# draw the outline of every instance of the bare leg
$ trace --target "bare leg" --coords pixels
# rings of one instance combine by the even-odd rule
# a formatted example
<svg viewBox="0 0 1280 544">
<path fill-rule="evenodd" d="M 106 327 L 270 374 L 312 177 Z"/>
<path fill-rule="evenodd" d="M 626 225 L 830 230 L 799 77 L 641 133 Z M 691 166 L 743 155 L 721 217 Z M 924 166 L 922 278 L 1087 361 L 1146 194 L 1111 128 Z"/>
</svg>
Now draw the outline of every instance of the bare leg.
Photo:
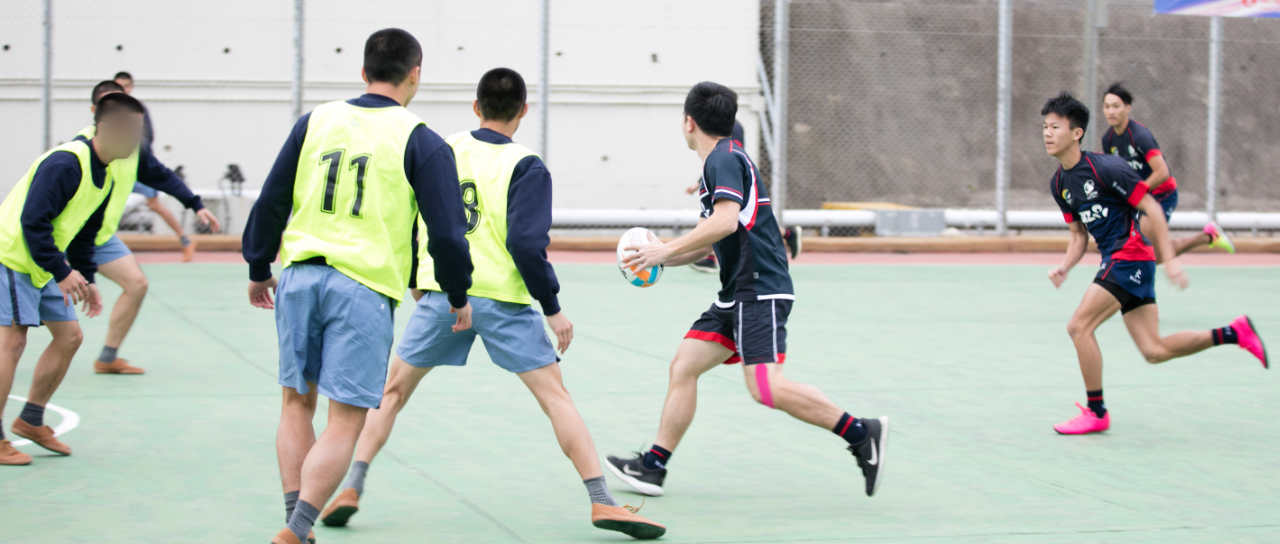
<svg viewBox="0 0 1280 544">
<path fill-rule="evenodd" d="M 277 436 L 277 454 L 283 489 L 286 494 L 301 490 L 302 468 L 307 454 L 316 442 L 314 430 L 312 423 L 317 405 L 317 393 L 315 384 L 309 384 L 310 392 L 306 395 L 298 394 L 295 389 L 283 387 L 282 413 Z"/>
<path fill-rule="evenodd" d="M 307 454 L 301 470 L 301 486 L 299 500 L 317 506 L 325 504 L 340 484 L 352 459 L 356 443 L 364 424 L 368 409 L 329 400 L 328 424 Z"/>
<path fill-rule="evenodd" d="M 684 339 L 680 345 L 670 367 L 670 378 L 668 394 L 663 409 L 660 426 L 655 440 L 656 444 L 668 450 L 674 450 L 691 424 L 696 410 L 697 398 L 697 381 L 699 376 L 721 364 L 734 353 L 718 343 L 692 339 Z"/>
<path fill-rule="evenodd" d="M 1076 348 L 1087 392 L 1102 389 L 1102 356 L 1094 333 L 1098 327 L 1120 310 L 1120 304 L 1110 292 L 1098 285 L 1091 283 L 1081 303 L 1068 324 L 1068 332 Z"/>
<path fill-rule="evenodd" d="M 2 416 L 5 405 L 12 387 L 18 362 L 25 349 L 27 336 L 27 326 L 17 325 L 0 326 L 0 416 Z"/>
<path fill-rule="evenodd" d="M 404 407 L 420 382 L 431 369 L 413 367 L 401 359 L 398 355 L 394 355 L 392 361 L 380 408 L 369 410 L 366 422 L 359 436 L 355 458 L 356 461 L 371 463 L 388 439 L 399 411 Z"/>
<path fill-rule="evenodd" d="M 743 365 L 744 375 L 748 389 L 755 400 L 763 403 L 766 399 L 775 407 L 802 421 L 829 430 L 834 428 L 845 412 L 831 401 L 818 389 L 809 385 L 786 380 L 783 374 L 782 366 L 776 363 L 767 363 L 758 365 Z M 767 392 L 761 389 L 767 387 Z"/>
<path fill-rule="evenodd" d="M 1207 233 L 1202 232 L 1194 235 L 1171 240 L 1176 255 L 1181 255 L 1197 247 L 1208 245 L 1212 241 Z M 1146 216 L 1142 216 L 1140 220 L 1140 228 L 1143 233 L 1150 232 L 1150 222 Z M 1159 260 L 1162 264 L 1164 259 Z"/>
<path fill-rule="evenodd" d="M 1213 346 L 1212 331 L 1185 331 L 1164 337 L 1160 337 L 1158 309 L 1154 303 L 1135 309 L 1124 315 L 1124 321 L 1137 346 L 1149 363 L 1156 364 L 1202 351 Z"/>
<path fill-rule="evenodd" d="M 147 204 L 149 208 L 163 219 L 178 237 L 187 236 L 176 216 L 166 207 L 162 204 L 158 197 L 152 197 L 147 199 Z"/>
<path fill-rule="evenodd" d="M 47 404 L 66 374 L 72 359 L 83 341 L 83 333 L 77 321 L 63 321 L 59 322 L 47 321 L 43 323 L 49 328 L 53 338 L 49 345 L 39 358 L 35 368 L 29 395 L 28 402 L 42 406 Z"/>
<path fill-rule="evenodd" d="M 132 254 L 99 266 L 99 272 L 120 286 L 123 291 L 112 310 L 109 327 L 105 343 L 106 347 L 119 348 L 130 330 L 138 314 L 149 287 L 149 282 Z"/>
<path fill-rule="evenodd" d="M 558 362 L 547 366 L 518 375 L 537 399 L 542 409 L 551 421 L 554 432 L 563 452 L 571 460 L 583 481 L 602 476 L 598 456 L 589 431 L 573 403 L 572 399 L 563 384 L 561 373 Z"/>
</svg>

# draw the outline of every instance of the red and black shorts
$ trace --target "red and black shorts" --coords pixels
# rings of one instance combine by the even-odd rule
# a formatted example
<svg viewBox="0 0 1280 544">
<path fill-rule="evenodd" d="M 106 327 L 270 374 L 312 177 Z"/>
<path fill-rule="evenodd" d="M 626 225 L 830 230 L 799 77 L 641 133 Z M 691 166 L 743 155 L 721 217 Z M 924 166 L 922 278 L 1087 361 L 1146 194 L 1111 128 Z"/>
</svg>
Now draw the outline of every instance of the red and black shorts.
<svg viewBox="0 0 1280 544">
<path fill-rule="evenodd" d="M 695 322 L 685 338 L 716 342 L 734 352 L 723 364 L 731 364 L 742 362 L 747 365 L 767 363 L 785 363 L 786 343 L 786 323 L 794 301 L 786 299 L 773 299 L 741 302 L 737 302 L 728 307 L 714 305 Z"/>
</svg>

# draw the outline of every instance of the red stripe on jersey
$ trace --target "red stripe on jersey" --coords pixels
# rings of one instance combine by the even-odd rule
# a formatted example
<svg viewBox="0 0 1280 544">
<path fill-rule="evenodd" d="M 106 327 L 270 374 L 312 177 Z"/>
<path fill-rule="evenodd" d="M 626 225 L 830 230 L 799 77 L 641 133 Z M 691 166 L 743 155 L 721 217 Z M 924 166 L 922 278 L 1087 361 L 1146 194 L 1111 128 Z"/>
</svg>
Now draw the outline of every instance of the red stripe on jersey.
<svg viewBox="0 0 1280 544">
<path fill-rule="evenodd" d="M 1145 159 L 1148 163 L 1153 157 L 1157 156 L 1161 156 L 1162 154 L 1161 150 L 1157 149 L 1152 149 L 1145 154 Z"/>
<path fill-rule="evenodd" d="M 1152 195 L 1161 195 L 1172 192 L 1177 189 L 1177 184 L 1176 179 L 1171 176 L 1168 180 L 1157 187 L 1153 190 L 1150 191 Z"/>
<path fill-rule="evenodd" d="M 1073 217 L 1073 215 L 1069 213 L 1064 213 L 1064 219 L 1067 224 L 1070 224 L 1074 222 Z"/>
<path fill-rule="evenodd" d="M 1149 190 L 1149 185 L 1145 182 L 1139 182 L 1134 189 L 1127 200 L 1130 205 L 1137 208 L 1142 198 L 1146 195 Z"/>
<path fill-rule="evenodd" d="M 1129 236 L 1122 248 L 1112 255 L 1112 259 L 1130 261 L 1154 261 L 1155 257 L 1154 248 L 1144 243 L 1142 235 L 1138 231 L 1136 223 L 1131 222 L 1131 226 Z"/>
</svg>

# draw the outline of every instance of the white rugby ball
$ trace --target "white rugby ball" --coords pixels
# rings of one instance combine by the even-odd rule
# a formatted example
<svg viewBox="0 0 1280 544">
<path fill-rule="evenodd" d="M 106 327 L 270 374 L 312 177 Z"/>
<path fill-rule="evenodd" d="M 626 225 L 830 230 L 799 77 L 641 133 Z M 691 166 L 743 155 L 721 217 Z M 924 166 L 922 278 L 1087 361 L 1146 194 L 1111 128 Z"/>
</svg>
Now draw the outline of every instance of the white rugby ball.
<svg viewBox="0 0 1280 544">
<path fill-rule="evenodd" d="M 646 245 L 650 243 L 649 234 L 649 229 L 641 227 L 629 229 L 621 238 L 617 247 L 617 260 L 619 268 L 626 281 L 637 287 L 645 288 L 654 285 L 660 277 L 664 268 L 664 264 L 642 269 L 638 267 L 623 265 L 623 258 L 637 252 L 633 250 L 623 250 L 627 247 Z"/>
</svg>

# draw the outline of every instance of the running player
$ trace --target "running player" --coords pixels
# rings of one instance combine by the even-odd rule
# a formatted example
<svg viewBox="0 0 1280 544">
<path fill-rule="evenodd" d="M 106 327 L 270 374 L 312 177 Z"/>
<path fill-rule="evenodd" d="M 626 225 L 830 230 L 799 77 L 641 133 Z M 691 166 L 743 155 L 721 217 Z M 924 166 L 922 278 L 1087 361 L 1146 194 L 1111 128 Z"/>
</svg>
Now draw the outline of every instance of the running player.
<svg viewBox="0 0 1280 544">
<path fill-rule="evenodd" d="M 110 165 L 131 155 L 142 140 L 143 106 L 122 93 L 105 98 L 94 113 L 98 136 L 87 141 L 76 140 L 61 145 L 40 156 L 0 205 L 0 287 L 10 300 L 0 305 L 0 408 L 2 412 L 13 383 L 16 367 L 25 349 L 28 327 L 47 326 L 53 339 L 38 360 L 25 407 L 12 426 L 12 432 L 60 455 L 71 455 L 71 448 L 55 438 L 53 430 L 43 422 L 44 409 L 62 380 L 84 337 L 73 304 L 83 302 L 86 315 L 93 318 L 101 312 L 101 297 L 96 286 L 93 259 L 94 238 L 99 229 L 112 188 Z M 0 465 L 26 465 L 33 458 L 13 448 L 0 430 Z"/>
<path fill-rule="evenodd" d="M 101 374 L 142 374 L 145 370 L 130 365 L 128 360 L 118 357 L 118 351 L 138 314 L 148 288 L 148 280 L 129 249 L 116 235 L 130 195 L 142 186 L 153 193 L 158 189 L 172 195 L 195 212 L 198 218 L 217 232 L 220 227 L 219 221 L 205 208 L 199 196 L 193 194 L 183 181 L 156 159 L 148 142 L 144 140 L 130 157 L 114 161 L 110 166 L 114 182 L 100 230 L 96 235 L 94 261 L 99 273 L 121 286 L 122 292 L 111 313 L 110 323 L 104 348 L 94 364 L 94 372 Z M 95 111 L 96 105 L 102 96 L 125 91 L 115 81 L 103 81 L 93 88 L 91 112 Z M 75 138 L 86 141 L 94 137 L 96 127 L 92 125 L 81 130 Z"/>
<path fill-rule="evenodd" d="M 1161 205 L 1167 224 L 1178 204 L 1177 181 L 1171 174 L 1168 163 L 1150 130 L 1130 117 L 1133 99 L 1130 92 L 1118 82 L 1112 84 L 1104 94 L 1103 111 L 1111 130 L 1105 131 L 1102 137 L 1102 150 L 1121 157 L 1150 187 L 1149 193 Z M 1212 219 L 1204 227 L 1201 233 L 1191 236 L 1172 240 L 1174 255 L 1180 255 L 1196 247 L 1207 245 L 1234 253 L 1234 244 Z M 1142 232 L 1151 232 L 1152 226 L 1149 219 L 1141 215 L 1139 221 Z"/>
<path fill-rule="evenodd" d="M 453 152 L 445 142 L 405 107 L 416 94 L 421 76 L 422 50 L 416 38 L 399 28 L 375 32 L 366 42 L 362 75 L 367 84 L 366 95 L 348 101 L 325 103 L 300 119 L 279 154 L 248 219 L 243 240 L 244 256 L 250 267 L 249 301 L 256 307 L 275 310 L 280 350 L 279 382 L 284 394 L 277 446 L 288 524 L 270 541 L 275 544 L 298 544 L 308 540 L 319 511 L 340 483 L 370 408 L 379 407 L 393 338 L 393 310 L 406 293 L 411 267 L 414 222 L 420 211 L 430 240 L 427 253 L 440 264 L 434 276 L 448 300 L 448 311 L 457 315 L 453 332 L 471 327 L 471 307 L 466 300 L 473 266 L 465 237 L 466 223 Z M 329 398 L 328 425 L 317 439 L 312 425 L 318 392 Z M 278 252 L 284 267 L 278 286 L 270 268 Z M 271 299 L 275 289 L 279 307 Z"/>
<path fill-rule="evenodd" d="M 437 366 L 464 366 L 475 337 L 481 337 L 492 361 L 521 378 L 552 422 L 557 439 L 586 485 L 592 504 L 592 524 L 599 528 L 618 531 L 643 539 L 663 536 L 666 527 L 634 514 L 637 509 L 619 507 L 607 487 L 591 436 L 562 381 L 558 358 L 543 327 L 542 316 L 530 306 L 537 300 L 551 329 L 557 336 L 560 353 L 567 351 L 573 336 L 573 326 L 558 304 L 559 284 L 546 254 L 552 215 L 552 179 L 538 155 L 511 140 L 527 110 L 525 82 L 517 72 L 502 67 L 487 72 L 480 80 L 473 109 L 480 120 L 480 130 L 450 135 L 446 140 L 454 150 L 468 216 L 468 240 L 477 268 L 469 294 L 475 329 L 455 334 L 444 319 L 449 307 L 438 283 L 432 279 L 435 266 L 431 255 L 420 252 L 417 285 L 424 290 L 393 360 L 381 407 L 370 411 L 369 420 L 361 434 L 357 454 L 346 487 L 320 517 L 327 526 L 344 526 L 357 509 L 367 469 L 388 438 L 397 415 L 426 374 Z"/>
<path fill-rule="evenodd" d="M 797 258 L 801 252 L 803 231 L 802 227 L 797 226 L 789 228 L 782 229 L 782 235 L 792 259 Z M 718 266 L 715 255 L 711 253 L 704 258 L 687 266 L 694 270 L 706 273 L 714 273 L 718 271 Z M 733 131 L 729 139 L 737 146 L 745 149 L 744 128 L 741 123 L 735 120 Z M 687 194 L 698 194 L 701 187 L 701 178 L 685 190 Z"/>
<path fill-rule="evenodd" d="M 1068 325 L 1068 332 L 1076 348 L 1088 398 L 1088 407 L 1078 404 L 1081 414 L 1053 427 L 1061 434 L 1081 434 L 1107 431 L 1112 420 L 1103 400 L 1102 357 L 1094 331 L 1119 310 L 1135 343 L 1148 362 L 1154 364 L 1190 355 L 1219 344 L 1237 344 L 1260 360 L 1265 369 L 1269 365 L 1265 349 L 1248 316 L 1240 316 L 1228 326 L 1213 330 L 1185 331 L 1161 338 L 1154 286 L 1157 255 L 1164 257 L 1165 272 L 1173 284 L 1180 289 L 1187 287 L 1187 279 L 1176 258 L 1160 204 L 1148 192 L 1148 184 L 1118 156 L 1081 150 L 1080 145 L 1089 121 L 1089 109 L 1065 91 L 1044 104 L 1044 141 L 1047 152 L 1062 164 L 1050 181 L 1051 192 L 1070 228 L 1071 236 L 1064 262 L 1047 274 L 1055 287 L 1060 287 L 1085 252 L 1091 234 L 1102 255 L 1101 267 Z M 1144 212 L 1152 223 L 1153 246 L 1136 222 L 1137 212 Z"/>
<path fill-rule="evenodd" d="M 148 208 L 161 217 L 179 238 L 183 253 L 183 262 L 189 262 L 193 259 L 196 248 L 196 242 L 187 235 L 181 223 L 177 218 L 159 199 L 157 189 L 150 184 L 144 183 L 140 185 L 132 184 L 132 192 L 145 196 Z M 134 84 L 132 76 L 127 72 L 121 71 L 114 76 L 114 82 L 121 87 L 121 91 L 131 95 Z M 149 151 L 154 138 L 154 132 L 149 112 L 145 116 L 144 147 Z M 192 209 L 189 201 L 174 193 L 168 193 L 179 199 L 187 208 Z"/>
<path fill-rule="evenodd" d="M 701 193 L 702 218 L 696 228 L 668 244 L 654 238 L 626 259 L 627 266 L 646 268 L 663 264 L 677 266 L 695 262 L 713 250 L 721 262 L 719 299 L 692 325 L 671 363 L 669 388 L 656 440 L 648 451 L 629 458 L 607 457 L 611 471 L 642 494 L 663 495 L 663 485 L 671 455 L 691 423 L 695 412 L 698 376 L 722 364 L 742 362 L 747 389 L 757 402 L 783 411 L 800 420 L 830 430 L 845 440 L 862 470 L 868 497 L 876 493 L 883 470 L 884 454 L 888 433 L 888 418 L 860 419 L 850 416 L 816 388 L 785 379 L 782 368 L 786 352 L 786 323 L 795 297 L 783 241 L 765 188 L 755 167 L 742 148 L 729 139 L 737 110 L 738 96 L 729 88 L 708 81 L 695 85 L 685 100 L 683 129 L 686 142 L 704 161 Z"/>
</svg>

